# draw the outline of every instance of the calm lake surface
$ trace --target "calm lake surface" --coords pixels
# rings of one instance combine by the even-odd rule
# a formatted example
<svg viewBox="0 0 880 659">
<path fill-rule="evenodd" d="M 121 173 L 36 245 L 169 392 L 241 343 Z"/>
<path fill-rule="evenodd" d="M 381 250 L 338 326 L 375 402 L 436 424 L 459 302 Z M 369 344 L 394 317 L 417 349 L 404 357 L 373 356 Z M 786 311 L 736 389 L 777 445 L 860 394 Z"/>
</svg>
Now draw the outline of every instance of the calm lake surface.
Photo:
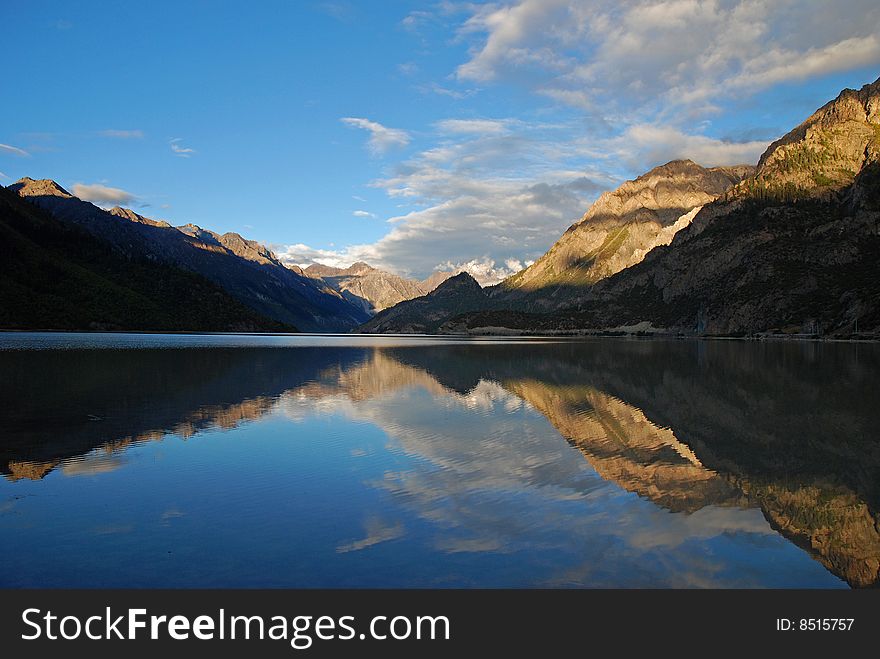
<svg viewBox="0 0 880 659">
<path fill-rule="evenodd" d="M 0 587 L 859 587 L 877 584 L 880 565 L 880 349 L 878 345 L 637 340 L 489 340 L 339 336 L 0 334 Z"/>
</svg>

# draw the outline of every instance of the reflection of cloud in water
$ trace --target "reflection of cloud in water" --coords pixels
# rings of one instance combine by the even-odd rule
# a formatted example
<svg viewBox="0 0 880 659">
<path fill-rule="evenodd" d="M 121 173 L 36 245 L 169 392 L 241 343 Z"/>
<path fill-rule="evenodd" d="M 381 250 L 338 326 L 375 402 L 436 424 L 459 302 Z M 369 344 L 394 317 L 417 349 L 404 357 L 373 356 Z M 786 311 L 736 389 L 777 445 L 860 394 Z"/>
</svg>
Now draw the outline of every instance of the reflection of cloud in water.
<svg viewBox="0 0 880 659">
<path fill-rule="evenodd" d="M 295 423 L 300 423 L 317 416 L 342 415 L 349 417 L 357 416 L 352 413 L 353 405 L 352 400 L 343 393 L 329 394 L 322 396 L 316 396 L 300 390 L 282 395 L 278 400 L 274 408 L 274 412 L 283 415 L 286 419 Z"/>
<path fill-rule="evenodd" d="M 365 527 L 366 537 L 337 547 L 337 553 L 346 553 L 361 550 L 388 541 L 400 538 L 404 535 L 404 528 L 402 523 L 398 521 L 392 524 L 386 522 L 375 516 L 369 516 L 365 522 Z"/>
<path fill-rule="evenodd" d="M 167 525 L 169 521 L 173 519 L 185 517 L 186 513 L 183 512 L 174 508 L 172 508 L 163 512 L 160 517 L 163 525 Z"/>
<path fill-rule="evenodd" d="M 103 450 L 99 450 L 80 457 L 74 458 L 64 461 L 62 468 L 62 472 L 66 477 L 87 476 L 94 476 L 111 472 L 118 469 L 126 464 L 127 460 L 123 455 L 119 454 L 108 453 Z"/>
<path fill-rule="evenodd" d="M 624 490 L 599 475 L 579 450 L 566 442 L 544 414 L 546 403 L 538 397 L 538 409 L 496 382 L 482 379 L 465 394 L 442 386 L 424 372 L 384 357 L 358 366 L 344 377 L 331 377 L 280 397 L 276 410 L 292 419 L 333 413 L 380 427 L 392 441 L 388 448 L 413 458 L 403 469 L 388 471 L 371 485 L 388 493 L 398 504 L 434 526 L 432 549 L 450 554 L 539 552 L 571 554 L 560 563 L 569 566 L 545 584 L 721 586 L 759 585 L 761 579 L 729 572 L 729 562 L 707 559 L 705 545 L 717 540 L 756 546 L 782 542 L 758 510 L 731 505 L 697 505 L 693 511 L 672 512 Z M 595 408 L 610 421 L 631 423 L 640 428 L 633 441 L 643 442 L 626 450 L 638 458 L 627 473 L 630 478 L 651 478 L 684 464 L 700 470 L 699 462 L 667 429 L 653 428 L 640 411 L 616 400 L 613 417 L 603 408 Z M 366 523 L 366 537 L 340 546 L 338 552 L 359 550 L 403 535 L 402 524 L 387 524 L 374 517 Z M 533 384 L 549 402 L 560 392 Z M 571 416 L 572 427 L 583 426 L 587 418 Z M 568 415 L 567 404 L 557 408 Z"/>
<path fill-rule="evenodd" d="M 15 423 L 6 423 L 0 460 L 6 487 L 28 488 L 41 479 L 47 488 L 127 487 L 125 477 L 98 477 L 145 453 L 129 449 L 174 434 L 187 438 L 206 430 L 231 430 L 264 416 L 312 423 L 277 436 L 314 440 L 311 452 L 339 449 L 337 462 L 292 464 L 291 476 L 326 469 L 355 478 L 350 487 L 373 486 L 354 506 L 355 523 L 329 544 L 330 551 L 363 549 L 394 533 L 395 523 L 377 523 L 363 533 L 357 522 L 378 512 L 406 525 L 407 534 L 387 550 L 431 555 L 432 546 L 445 554 L 451 570 L 437 579 L 465 579 L 470 564 L 489 567 L 473 584 L 520 585 L 543 583 L 606 585 L 760 585 L 823 584 L 819 566 L 772 532 L 769 525 L 854 585 L 877 584 L 878 556 L 876 427 L 878 354 L 860 346 L 605 341 L 512 346 L 440 345 L 431 349 L 230 351 L 221 358 L 206 351 L 125 351 L 100 358 L 76 352 L 3 357 L 4 371 L 29 386 L 5 388 Z M 168 505 L 151 511 L 147 524 L 179 525 Z M 247 461 L 225 473 L 259 478 Z M 164 467 L 173 468 L 180 453 L 153 450 L 153 457 L 171 456 Z M 91 483 L 48 477 L 57 468 L 56 476 L 96 476 Z M 277 422 L 248 436 L 276 436 Z M 256 459 L 272 456 L 254 448 Z"/>
<path fill-rule="evenodd" d="M 616 518 L 614 522 L 628 539 L 628 544 L 637 549 L 674 548 L 694 539 L 714 537 L 726 533 L 740 533 L 761 536 L 777 536 L 758 509 L 747 509 L 713 506 L 709 505 L 692 513 L 671 513 L 660 508 L 654 508 L 647 516 L 644 511 Z"/>
<path fill-rule="evenodd" d="M 518 409 L 521 405 L 521 400 L 510 394 L 498 385 L 497 383 L 481 380 L 474 389 L 460 398 L 466 408 L 470 410 L 478 410 L 484 412 L 490 412 L 495 410 L 496 404 L 500 403 L 504 409 Z"/>
<path fill-rule="evenodd" d="M 99 526 L 94 528 L 93 531 L 95 535 L 113 535 L 130 533 L 134 530 L 134 526 L 130 524 L 125 525 L 115 525 Z"/>
</svg>

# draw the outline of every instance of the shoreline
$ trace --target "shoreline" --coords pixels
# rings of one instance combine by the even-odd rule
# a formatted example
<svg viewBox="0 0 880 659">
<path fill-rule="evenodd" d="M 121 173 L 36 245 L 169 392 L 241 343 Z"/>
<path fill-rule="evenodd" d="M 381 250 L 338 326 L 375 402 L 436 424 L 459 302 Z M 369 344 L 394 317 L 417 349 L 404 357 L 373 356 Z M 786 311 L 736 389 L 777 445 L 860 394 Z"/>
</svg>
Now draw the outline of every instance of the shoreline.
<svg viewBox="0 0 880 659">
<path fill-rule="evenodd" d="M 65 335 L 136 335 L 199 336 L 252 336 L 323 337 L 373 337 L 457 339 L 553 339 L 558 340 L 601 339 L 649 340 L 750 341 L 794 342 L 807 343 L 852 343 L 857 344 L 880 343 L 880 335 L 844 336 L 824 336 L 797 334 L 775 334 L 757 333 L 750 335 L 703 335 L 646 331 L 630 332 L 610 330 L 602 331 L 566 331 L 538 333 L 503 328 L 508 331 L 479 331 L 456 333 L 409 333 L 269 332 L 188 331 L 138 330 L 64 330 L 42 329 L 0 329 L 0 335 L 42 334 Z"/>
</svg>

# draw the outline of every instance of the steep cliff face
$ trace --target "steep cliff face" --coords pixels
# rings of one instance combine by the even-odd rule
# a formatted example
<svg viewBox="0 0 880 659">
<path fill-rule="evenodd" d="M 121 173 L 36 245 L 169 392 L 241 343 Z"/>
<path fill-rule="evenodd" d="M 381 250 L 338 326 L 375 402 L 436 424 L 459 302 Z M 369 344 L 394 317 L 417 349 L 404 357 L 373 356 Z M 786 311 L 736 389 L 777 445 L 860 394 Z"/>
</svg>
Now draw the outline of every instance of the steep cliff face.
<svg viewBox="0 0 880 659">
<path fill-rule="evenodd" d="M 800 125 L 772 144 L 760 158 L 755 181 L 771 188 L 782 188 L 787 185 L 806 191 L 822 192 L 826 188 L 837 189 L 851 184 L 858 173 L 868 164 L 880 160 L 880 79 L 857 91 L 846 89 L 836 98 L 818 110 Z"/>
<path fill-rule="evenodd" d="M 128 209 L 116 208 L 107 211 L 75 197 L 52 181 L 24 178 L 9 187 L 24 199 L 44 209 L 62 222 L 77 226 L 107 242 L 126 257 L 170 264 L 201 275 L 215 283 L 248 307 L 272 319 L 295 326 L 304 331 L 342 331 L 358 325 L 369 317 L 367 313 L 321 282 L 298 274 L 284 266 L 270 250 L 254 241 L 247 240 L 234 232 L 221 235 L 193 225 L 174 227 L 165 222 L 149 219 Z"/>
<path fill-rule="evenodd" d="M 493 291 L 493 295 L 510 299 L 533 292 L 540 293 L 529 298 L 536 310 L 564 306 L 574 296 L 576 290 L 593 284 L 642 260 L 656 246 L 668 244 L 676 233 L 687 226 L 702 206 L 714 200 L 755 170 L 748 166 L 706 169 L 689 160 L 677 160 L 655 168 L 634 180 L 626 182 L 612 192 L 606 192 L 594 203 L 581 220 L 568 229 L 546 254 L 529 267 L 504 281 Z"/>
<path fill-rule="evenodd" d="M 615 325 L 649 321 L 655 326 L 694 332 L 725 333 L 765 331 L 843 333 L 880 330 L 880 285 L 874 273 L 880 252 L 880 175 L 880 80 L 857 91 L 846 90 L 766 151 L 755 176 L 740 183 L 725 198 L 705 207 L 686 230 L 677 235 L 669 247 L 652 253 L 644 262 L 595 287 L 596 297 L 584 306 L 592 312 L 590 324 Z"/>
<path fill-rule="evenodd" d="M 656 247 L 668 244 L 678 232 L 688 226 L 703 205 L 713 201 L 755 169 L 748 166 L 706 169 L 689 160 L 677 160 L 655 168 L 632 181 L 628 181 L 612 192 L 604 193 L 591 207 L 581 220 L 571 226 L 549 251 L 532 265 L 480 294 L 470 294 L 456 305 L 439 305 L 433 298 L 386 315 L 382 321 L 368 323 L 359 330 L 365 332 L 407 332 L 406 327 L 421 328 L 415 331 L 432 331 L 447 322 L 455 313 L 510 309 L 534 313 L 549 312 L 574 305 L 598 282 L 641 261 Z"/>
<path fill-rule="evenodd" d="M 635 264 L 588 287 L 566 287 L 564 310 L 538 299 L 532 305 L 505 304 L 449 320 L 443 331 L 490 333 L 500 327 L 533 332 L 626 329 L 655 329 L 692 334 L 743 334 L 766 332 L 850 335 L 880 333 L 880 283 L 875 272 L 880 253 L 880 89 L 879 80 L 857 91 L 846 90 L 769 148 L 761 158 L 755 175 L 745 179 L 699 210 L 690 223 L 675 234 L 668 246 L 659 246 Z"/>
<path fill-rule="evenodd" d="M 371 314 L 384 310 L 401 302 L 428 294 L 454 273 L 435 273 L 424 281 L 404 278 L 389 272 L 374 268 L 363 262 L 358 262 L 347 268 L 338 268 L 316 264 L 310 265 L 303 271 L 305 275 L 320 280 L 347 299 L 351 303 L 361 307 L 367 312 Z"/>
</svg>

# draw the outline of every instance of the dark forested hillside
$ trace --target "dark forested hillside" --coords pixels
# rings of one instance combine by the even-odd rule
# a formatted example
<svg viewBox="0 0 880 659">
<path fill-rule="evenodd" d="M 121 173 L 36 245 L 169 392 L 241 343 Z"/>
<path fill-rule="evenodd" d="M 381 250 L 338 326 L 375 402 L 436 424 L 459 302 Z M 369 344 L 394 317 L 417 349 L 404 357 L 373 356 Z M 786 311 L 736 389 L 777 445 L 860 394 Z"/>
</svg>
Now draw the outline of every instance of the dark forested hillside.
<svg viewBox="0 0 880 659">
<path fill-rule="evenodd" d="M 166 264 L 126 257 L 105 242 L 74 226 L 64 224 L 5 188 L 0 188 L 0 329 L 220 331 L 293 331 L 294 327 L 269 319 L 248 308 L 202 276 Z"/>
</svg>

